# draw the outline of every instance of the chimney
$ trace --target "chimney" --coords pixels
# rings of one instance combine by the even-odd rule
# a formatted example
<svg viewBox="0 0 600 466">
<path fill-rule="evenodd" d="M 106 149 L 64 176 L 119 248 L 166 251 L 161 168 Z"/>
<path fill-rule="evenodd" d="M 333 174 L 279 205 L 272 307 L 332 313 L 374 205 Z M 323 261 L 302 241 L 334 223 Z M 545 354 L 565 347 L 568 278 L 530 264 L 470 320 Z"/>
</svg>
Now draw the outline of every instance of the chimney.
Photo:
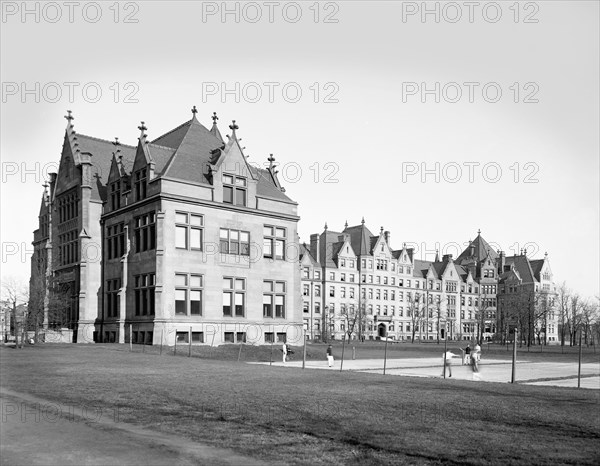
<svg viewBox="0 0 600 466">
<path fill-rule="evenodd" d="M 310 237 L 310 252 L 314 259 L 318 262 L 320 262 L 320 256 L 319 258 L 320 249 L 320 245 L 319 234 L 312 234 Z"/>
<path fill-rule="evenodd" d="M 447 255 L 443 255 L 443 257 L 442 261 L 445 262 L 453 262 L 453 255 L 451 254 L 445 254 Z"/>
<path fill-rule="evenodd" d="M 504 251 L 500 251 L 499 254 L 500 265 L 499 269 L 500 273 L 503 273 L 505 271 L 506 259 Z"/>
<path fill-rule="evenodd" d="M 390 240 L 390 231 L 385 231 L 384 233 L 384 237 L 387 244 L 391 249 Z"/>
<path fill-rule="evenodd" d="M 475 247 L 474 243 L 471 243 L 470 247 L 470 251 L 469 253 L 470 257 L 474 257 L 475 255 Z"/>
<path fill-rule="evenodd" d="M 50 189 L 49 196 L 50 194 L 50 199 L 52 199 L 54 194 L 55 188 L 56 187 L 57 173 L 49 173 L 50 181 L 49 179 Z"/>
</svg>

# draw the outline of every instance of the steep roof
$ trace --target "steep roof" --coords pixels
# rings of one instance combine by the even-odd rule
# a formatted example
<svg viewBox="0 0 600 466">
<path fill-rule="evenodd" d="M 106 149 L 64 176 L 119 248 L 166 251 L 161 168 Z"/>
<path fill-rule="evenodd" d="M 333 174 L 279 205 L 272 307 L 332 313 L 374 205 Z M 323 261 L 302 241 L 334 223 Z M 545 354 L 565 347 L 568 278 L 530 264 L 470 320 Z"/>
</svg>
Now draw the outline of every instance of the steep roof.
<svg viewBox="0 0 600 466">
<path fill-rule="evenodd" d="M 539 260 L 535 260 L 529 261 L 530 265 L 531 268 L 534 276 L 537 281 L 541 281 L 541 271 L 543 267 L 545 260 L 543 259 L 537 259 Z"/>
<path fill-rule="evenodd" d="M 311 263 L 314 267 L 321 267 L 321 266 L 312 255 L 310 252 L 309 248 L 304 243 L 300 245 L 299 257 L 301 261 L 304 257 L 310 258 L 309 259 Z"/>
<path fill-rule="evenodd" d="M 370 255 L 372 250 L 371 242 L 371 238 L 374 236 L 365 225 L 363 221 L 360 225 L 345 228 L 343 233 L 350 235 L 350 243 L 354 251 L 357 256 Z"/>
<path fill-rule="evenodd" d="M 91 159 L 92 165 L 92 190 L 91 197 L 95 200 L 105 200 L 106 195 L 105 188 L 110 172 L 113 154 L 117 149 L 113 142 L 81 134 L 77 133 L 77 141 L 79 150 L 83 153 L 88 152 L 92 155 Z M 125 162 L 132 164 L 135 157 L 136 149 L 134 146 L 119 144 L 119 148 Z"/>
<path fill-rule="evenodd" d="M 420 278 L 424 278 L 426 277 L 430 267 L 432 264 L 432 262 L 428 261 L 421 260 L 415 259 L 413 266 L 413 276 L 416 277 Z"/>
<path fill-rule="evenodd" d="M 469 258 L 473 257 L 478 261 L 476 262 L 481 262 L 486 259 L 489 253 L 490 258 L 494 261 L 498 258 L 498 254 L 493 249 L 483 238 L 479 232 L 477 236 L 458 257 L 456 261 L 460 263 L 464 260 L 468 260 Z M 472 245 L 474 248 L 474 254 L 471 254 L 471 249 Z"/>
<path fill-rule="evenodd" d="M 277 187 L 273 178 L 269 170 L 260 168 L 250 165 L 251 172 L 258 178 L 257 189 L 257 195 L 261 197 L 276 199 L 276 200 L 294 203 L 282 190 Z"/>
<path fill-rule="evenodd" d="M 523 282 L 528 283 L 536 281 L 533 270 L 532 270 L 529 259 L 523 255 L 518 256 L 514 256 L 506 257 L 506 265 L 514 264 L 514 267 Z"/>
<path fill-rule="evenodd" d="M 223 143 L 194 117 L 189 121 L 172 131 L 154 141 L 155 144 L 167 145 L 176 149 L 175 153 L 169 162 L 165 171 L 164 175 L 168 177 L 200 184 L 211 184 L 207 178 L 208 172 L 207 168 L 211 160 L 211 151 L 222 147 Z"/>
</svg>

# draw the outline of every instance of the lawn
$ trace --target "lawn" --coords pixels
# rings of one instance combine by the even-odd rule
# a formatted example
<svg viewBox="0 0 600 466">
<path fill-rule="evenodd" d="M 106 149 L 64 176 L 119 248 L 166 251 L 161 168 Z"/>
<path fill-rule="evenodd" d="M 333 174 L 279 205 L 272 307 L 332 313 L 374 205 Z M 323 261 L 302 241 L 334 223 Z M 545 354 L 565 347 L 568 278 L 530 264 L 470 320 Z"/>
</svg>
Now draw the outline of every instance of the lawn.
<svg viewBox="0 0 600 466">
<path fill-rule="evenodd" d="M 118 409 L 119 420 L 217 446 L 226 446 L 246 455 L 278 463 L 295 464 L 518 464 L 600 464 L 600 403 L 598 391 L 433 379 L 402 377 L 322 370 L 305 370 L 238 363 L 239 346 L 214 348 L 207 358 L 201 353 L 209 348 L 195 349 L 195 358 L 172 357 L 173 348 L 159 356 L 155 347 L 136 347 L 132 354 L 125 345 L 39 345 L 20 350 L 1 348 L 1 386 L 65 404 L 96 406 Z M 414 349 L 407 345 L 387 345 L 393 357 L 414 357 L 413 353 L 430 355 L 440 353 L 438 345 L 423 344 Z M 253 359 L 270 358 L 270 347 L 244 347 L 241 354 Z M 357 355 L 382 354 L 383 344 L 366 342 L 364 347 L 357 346 Z M 324 358 L 324 345 L 309 346 L 309 357 Z M 544 352 L 544 358 L 565 357 Z M 273 352 L 279 361 L 281 353 L 276 346 Z M 295 357 L 301 357 L 301 348 L 295 348 Z M 505 357 L 507 350 L 495 349 Z M 188 349 L 178 348 L 184 356 Z"/>
</svg>

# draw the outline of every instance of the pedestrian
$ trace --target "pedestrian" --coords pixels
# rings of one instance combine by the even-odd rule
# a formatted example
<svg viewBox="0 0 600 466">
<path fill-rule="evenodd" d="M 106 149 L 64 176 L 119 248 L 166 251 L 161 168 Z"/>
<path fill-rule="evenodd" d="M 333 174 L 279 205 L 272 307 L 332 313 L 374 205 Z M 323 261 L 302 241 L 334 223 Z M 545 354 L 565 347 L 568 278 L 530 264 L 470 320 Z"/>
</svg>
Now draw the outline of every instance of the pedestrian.
<svg viewBox="0 0 600 466">
<path fill-rule="evenodd" d="M 329 367 L 333 367 L 334 361 L 332 346 L 333 345 L 329 345 L 326 352 L 328 361 L 328 365 Z"/>
<path fill-rule="evenodd" d="M 449 377 L 451 377 L 452 376 L 451 371 L 451 361 L 454 356 L 455 356 L 452 352 L 448 351 L 447 351 L 443 353 L 444 361 L 444 371 L 442 375 L 442 377 L 444 377 L 446 368 L 448 369 Z"/>
<path fill-rule="evenodd" d="M 469 344 L 468 343 L 464 351 L 465 355 L 466 363 L 469 364 L 470 364 L 470 359 L 471 349 Z M 463 362 L 463 366 L 465 364 L 464 360 Z"/>
<path fill-rule="evenodd" d="M 479 345 L 476 345 L 472 353 L 471 354 L 471 366 L 474 374 L 479 372 L 478 364 L 479 356 L 479 352 L 480 348 Z"/>
<path fill-rule="evenodd" d="M 285 342 L 284 342 L 282 346 L 283 358 L 283 363 L 286 363 L 287 353 L 288 353 L 287 348 L 287 346 Z"/>
</svg>

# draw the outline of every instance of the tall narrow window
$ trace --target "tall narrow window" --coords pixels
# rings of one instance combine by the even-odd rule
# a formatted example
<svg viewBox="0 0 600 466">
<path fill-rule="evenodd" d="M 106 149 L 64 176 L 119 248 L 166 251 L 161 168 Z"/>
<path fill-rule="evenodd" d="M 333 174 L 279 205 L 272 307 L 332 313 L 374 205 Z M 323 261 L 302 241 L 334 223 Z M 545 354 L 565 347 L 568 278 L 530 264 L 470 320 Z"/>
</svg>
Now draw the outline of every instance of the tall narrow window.
<svg viewBox="0 0 600 466">
<path fill-rule="evenodd" d="M 203 275 L 178 273 L 175 276 L 175 313 L 181 315 L 201 315 L 202 311 Z"/>
<path fill-rule="evenodd" d="M 156 245 L 156 237 L 155 212 L 150 212 L 135 218 L 135 229 L 134 227 L 135 234 L 136 252 L 140 252 L 155 249 Z"/>
<path fill-rule="evenodd" d="M 149 274 L 145 274 L 134 276 L 135 307 L 135 315 L 154 315 L 155 311 L 155 297 L 154 293 L 155 283 L 155 276 L 153 272 Z"/>
<path fill-rule="evenodd" d="M 224 277 L 223 282 L 223 316 L 236 316 L 243 317 L 245 314 L 246 288 L 246 281 L 244 278 Z"/>
<path fill-rule="evenodd" d="M 274 258 L 280 260 L 285 260 L 286 240 L 287 233 L 285 228 L 268 225 L 264 225 L 263 230 L 264 239 L 263 246 L 263 256 L 266 258 Z"/>
<path fill-rule="evenodd" d="M 134 187 L 135 185 L 135 200 L 138 201 L 146 198 L 147 192 L 147 172 L 146 167 L 135 172 Z"/>
<path fill-rule="evenodd" d="M 111 194 L 110 193 L 111 205 L 111 210 L 116 210 L 120 208 L 121 206 L 121 190 L 120 186 L 121 184 L 120 180 L 117 181 L 112 183 L 110 188 Z"/>
<path fill-rule="evenodd" d="M 220 252 L 223 254 L 231 254 L 249 256 L 250 234 L 246 231 L 234 230 L 221 228 L 220 231 Z"/>
</svg>

